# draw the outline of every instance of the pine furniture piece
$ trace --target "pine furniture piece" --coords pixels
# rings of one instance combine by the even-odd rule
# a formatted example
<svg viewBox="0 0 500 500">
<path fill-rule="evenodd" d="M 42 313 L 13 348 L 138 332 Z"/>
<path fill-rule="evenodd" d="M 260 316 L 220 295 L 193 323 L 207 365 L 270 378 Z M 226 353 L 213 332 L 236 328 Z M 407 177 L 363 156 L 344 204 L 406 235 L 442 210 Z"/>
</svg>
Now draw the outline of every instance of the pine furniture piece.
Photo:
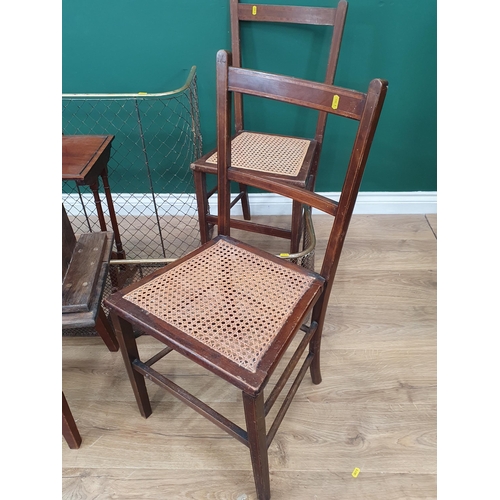
<svg viewBox="0 0 500 500">
<path fill-rule="evenodd" d="M 115 352 L 120 348 L 114 332 L 101 303 L 104 286 L 106 280 L 113 241 L 113 232 L 84 233 L 77 237 L 74 233 L 63 205 L 62 207 L 62 329 L 94 327 L 110 351 Z M 78 448 L 81 443 L 81 437 L 63 392 L 62 399 L 62 424 L 63 434 L 70 448 Z"/>
<path fill-rule="evenodd" d="M 374 79 L 365 93 L 324 84 L 243 69 L 231 65 L 231 55 L 224 50 L 217 53 L 217 135 L 218 157 L 218 236 L 172 264 L 107 297 L 105 303 L 110 310 L 124 362 L 140 412 L 146 419 L 152 412 L 145 379 L 152 381 L 200 413 L 249 448 L 258 500 L 270 499 L 270 480 L 267 450 L 305 374 L 310 369 L 313 384 L 321 383 L 320 360 L 321 334 L 330 295 L 342 248 L 387 89 L 387 81 Z M 339 201 L 333 201 L 309 190 L 231 167 L 231 96 L 234 92 L 268 98 L 318 110 L 359 122 Z M 283 195 L 334 217 L 321 272 L 313 272 L 230 237 L 230 182 L 237 182 Z M 171 351 L 177 352 L 231 384 L 242 393 L 246 429 L 241 428 L 153 368 L 153 364 Z M 141 360 L 134 329 L 153 337 L 166 347 L 148 360 Z M 305 352 L 305 358 L 273 423 L 268 428 L 264 420 Z M 299 344 L 266 399 L 263 391 L 294 337 L 300 333 Z"/>
<path fill-rule="evenodd" d="M 293 186 L 298 186 L 313 190 L 315 183 L 328 112 L 319 109 L 315 133 L 312 139 L 258 133 L 254 131 L 246 130 L 244 126 L 243 101 L 241 92 L 234 92 L 234 134 L 232 138 L 232 166 L 246 172 L 250 171 L 266 179 L 285 181 Z M 240 40 L 240 23 L 247 22 L 291 23 L 297 24 L 329 26 L 333 27 L 329 53 L 324 82 L 331 85 L 334 81 L 348 6 L 346 0 L 340 0 L 336 8 L 328 8 L 257 4 L 244 4 L 236 0 L 231 0 L 230 5 L 231 31 L 231 42 L 234 67 L 242 67 Z M 239 183 L 239 193 L 234 199 L 231 206 L 241 201 L 243 213 L 245 220 L 231 219 L 231 225 L 235 228 L 266 234 L 290 240 L 290 253 L 298 253 L 302 223 L 302 211 L 300 202 L 292 202 L 292 213 L 290 230 L 250 222 L 250 210 L 247 186 L 243 183 Z M 211 229 L 217 222 L 217 216 L 209 214 L 208 200 L 217 191 L 217 187 L 207 192 L 207 174 L 217 175 L 217 148 L 192 163 L 198 208 L 201 243 L 205 243 L 210 239 Z"/>
</svg>

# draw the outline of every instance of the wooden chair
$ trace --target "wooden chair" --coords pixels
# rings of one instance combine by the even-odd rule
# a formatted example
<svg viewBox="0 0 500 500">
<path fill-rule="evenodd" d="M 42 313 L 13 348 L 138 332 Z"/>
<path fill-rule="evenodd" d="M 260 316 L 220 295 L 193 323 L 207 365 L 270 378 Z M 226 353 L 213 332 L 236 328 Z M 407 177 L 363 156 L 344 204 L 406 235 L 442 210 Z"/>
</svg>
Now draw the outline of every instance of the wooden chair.
<svg viewBox="0 0 500 500">
<path fill-rule="evenodd" d="M 234 92 L 234 112 L 235 134 L 232 140 L 232 167 L 254 172 L 266 179 L 282 180 L 294 186 L 299 186 L 312 190 L 314 187 L 326 123 L 327 112 L 319 110 L 314 139 L 308 139 L 258 133 L 244 129 L 242 93 Z M 324 83 L 332 84 L 334 80 L 348 6 L 346 1 L 340 0 L 336 8 L 326 8 L 291 6 L 281 6 L 258 4 L 240 4 L 238 0 L 231 0 L 230 5 L 231 29 L 231 41 L 234 67 L 242 67 L 240 40 L 240 22 L 267 22 L 333 26 L 332 36 Z M 302 212 L 300 202 L 292 202 L 291 228 L 286 229 L 256 224 L 251 222 L 247 185 L 239 182 L 239 193 L 232 202 L 232 207 L 240 200 L 245 220 L 231 219 L 231 225 L 235 228 L 267 234 L 282 238 L 290 239 L 290 253 L 298 252 L 301 230 Z M 205 243 L 210 239 L 211 229 L 217 222 L 217 216 L 209 214 L 208 200 L 217 190 L 217 186 L 208 193 L 206 174 L 217 174 L 217 150 L 214 149 L 190 165 L 193 172 L 197 199 L 201 242 Z"/>
<path fill-rule="evenodd" d="M 110 351 L 115 352 L 120 348 L 113 330 L 102 307 L 101 302 L 113 244 L 113 232 L 99 232 L 82 234 L 77 238 L 72 228 L 66 212 L 62 205 L 62 329 L 94 327 Z M 81 443 L 81 438 L 66 399 L 63 392 L 62 399 L 62 414 L 63 434 L 70 448 L 78 448 Z"/>
<path fill-rule="evenodd" d="M 371 81 L 367 94 L 333 86 L 248 70 L 230 66 L 230 54 L 221 50 L 217 55 L 218 216 L 218 236 L 184 257 L 127 288 L 109 296 L 105 302 L 110 309 L 124 361 L 140 412 L 146 418 L 152 412 L 145 382 L 145 377 L 168 391 L 230 434 L 250 449 L 256 488 L 259 500 L 270 499 L 270 481 L 267 450 L 306 372 L 310 369 L 313 384 L 321 383 L 320 362 L 321 334 L 333 281 L 387 88 L 387 82 L 378 79 Z M 339 201 L 335 202 L 309 190 L 231 167 L 230 129 L 231 95 L 235 92 L 269 98 L 334 114 L 359 122 L 358 128 Z M 334 216 L 321 273 L 313 272 L 230 237 L 230 181 L 239 182 L 279 194 Z M 172 349 L 241 390 L 246 423 L 246 431 L 181 388 L 151 366 Z M 133 329 L 135 327 L 166 345 L 164 349 L 147 361 L 141 361 Z M 307 354 L 276 418 L 266 432 L 265 418 L 306 349 Z M 264 399 L 264 389 L 294 337 L 300 332 L 304 336 L 268 397 Z M 304 322 L 312 310 L 310 322 Z"/>
</svg>

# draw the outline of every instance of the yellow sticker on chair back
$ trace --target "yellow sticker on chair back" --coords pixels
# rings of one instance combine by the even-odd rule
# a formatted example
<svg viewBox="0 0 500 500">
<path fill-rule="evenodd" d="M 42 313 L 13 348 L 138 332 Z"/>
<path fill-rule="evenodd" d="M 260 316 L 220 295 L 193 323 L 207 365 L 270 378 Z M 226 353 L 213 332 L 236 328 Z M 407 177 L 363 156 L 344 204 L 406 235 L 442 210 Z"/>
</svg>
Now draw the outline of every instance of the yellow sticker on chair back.
<svg viewBox="0 0 500 500">
<path fill-rule="evenodd" d="M 254 15 L 254 17 L 257 13 L 257 6 L 252 6 L 252 15 Z"/>
<path fill-rule="evenodd" d="M 334 110 L 338 108 L 339 98 L 340 100 L 339 95 L 334 95 L 333 97 L 332 104 L 331 106 Z"/>
</svg>

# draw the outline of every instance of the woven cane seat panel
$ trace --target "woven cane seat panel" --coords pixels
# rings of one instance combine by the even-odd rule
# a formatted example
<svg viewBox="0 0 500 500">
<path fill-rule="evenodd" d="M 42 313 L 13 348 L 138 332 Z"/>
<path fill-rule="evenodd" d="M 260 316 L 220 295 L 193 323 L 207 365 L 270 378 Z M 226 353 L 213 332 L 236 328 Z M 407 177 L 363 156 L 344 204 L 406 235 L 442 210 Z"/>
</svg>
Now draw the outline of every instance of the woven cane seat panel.
<svg viewBox="0 0 500 500">
<path fill-rule="evenodd" d="M 310 143 L 310 140 L 244 132 L 234 138 L 231 143 L 231 166 L 239 168 L 289 176 L 297 176 L 301 168 Z M 217 164 L 217 152 L 207 159 L 207 163 Z"/>
<path fill-rule="evenodd" d="M 127 294 L 124 298 L 197 340 L 246 369 L 254 373 L 260 360 L 292 312 L 298 301 L 315 280 L 315 278 L 277 264 L 224 240 L 220 240 L 207 249 Z"/>
</svg>

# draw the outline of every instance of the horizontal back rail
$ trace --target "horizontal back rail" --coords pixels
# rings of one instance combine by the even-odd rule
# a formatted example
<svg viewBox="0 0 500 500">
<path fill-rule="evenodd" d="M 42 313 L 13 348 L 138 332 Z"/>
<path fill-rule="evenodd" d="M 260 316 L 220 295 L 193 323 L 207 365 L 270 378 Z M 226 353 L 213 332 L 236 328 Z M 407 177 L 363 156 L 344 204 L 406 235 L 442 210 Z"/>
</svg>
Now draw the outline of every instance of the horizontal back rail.
<svg viewBox="0 0 500 500">
<path fill-rule="evenodd" d="M 327 214 L 334 216 L 337 214 L 337 209 L 338 203 L 326 197 L 306 189 L 281 182 L 268 179 L 264 179 L 243 171 L 230 168 L 228 170 L 228 177 L 230 181 L 233 181 L 268 191 L 287 197 L 299 202 L 317 209 Z"/>
<path fill-rule="evenodd" d="M 292 6 L 268 5 L 256 4 L 238 4 L 238 16 L 239 20 L 244 21 L 271 22 L 333 26 L 334 27 L 336 8 L 327 8 Z"/>
<path fill-rule="evenodd" d="M 320 110 L 356 120 L 360 120 L 366 100 L 366 94 L 321 83 L 313 82 L 291 77 L 277 75 L 234 67 L 230 67 L 228 73 L 228 87 L 230 91 L 267 98 Z"/>
</svg>

